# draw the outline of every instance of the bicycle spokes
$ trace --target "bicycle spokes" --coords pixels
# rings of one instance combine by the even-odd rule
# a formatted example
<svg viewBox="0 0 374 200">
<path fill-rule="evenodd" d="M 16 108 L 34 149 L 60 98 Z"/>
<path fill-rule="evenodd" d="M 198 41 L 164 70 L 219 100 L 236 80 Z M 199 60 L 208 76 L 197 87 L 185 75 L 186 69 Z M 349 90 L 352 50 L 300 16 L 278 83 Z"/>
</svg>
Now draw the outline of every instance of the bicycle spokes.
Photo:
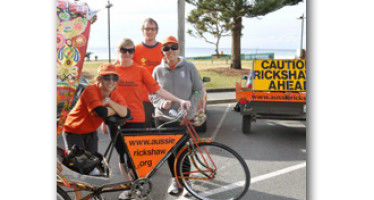
<svg viewBox="0 0 374 200">
<path fill-rule="evenodd" d="M 183 171 L 183 177 L 179 177 L 181 178 L 198 180 L 200 179 L 202 180 L 213 179 L 215 174 L 217 170 L 217 167 L 214 162 L 209 153 L 205 147 L 202 148 L 201 149 L 199 145 L 200 139 L 193 127 L 191 123 L 189 121 L 185 120 L 186 125 L 188 130 L 188 132 L 192 140 L 192 143 L 188 144 L 188 155 L 189 159 L 188 163 L 184 163 L 186 169 L 184 170 Z M 190 164 L 192 164 L 195 170 L 194 171 L 188 170 L 191 168 Z"/>
<path fill-rule="evenodd" d="M 250 181 L 250 174 L 245 162 L 235 151 L 224 145 L 212 142 L 198 142 L 198 143 L 189 148 L 184 148 L 179 155 L 176 166 L 176 170 L 178 177 L 178 181 L 194 196 L 199 199 L 239 199 L 247 192 Z"/>
</svg>

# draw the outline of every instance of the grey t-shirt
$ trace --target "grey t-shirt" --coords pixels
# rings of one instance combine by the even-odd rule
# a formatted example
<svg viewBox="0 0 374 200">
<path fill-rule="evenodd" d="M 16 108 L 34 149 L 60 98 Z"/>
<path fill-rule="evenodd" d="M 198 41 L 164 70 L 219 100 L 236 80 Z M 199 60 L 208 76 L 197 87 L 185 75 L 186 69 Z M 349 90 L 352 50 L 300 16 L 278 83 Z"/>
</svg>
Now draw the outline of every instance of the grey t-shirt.
<svg viewBox="0 0 374 200">
<path fill-rule="evenodd" d="M 192 63 L 187 61 L 183 58 L 179 56 L 179 61 L 177 65 L 172 70 L 166 61 L 164 57 L 161 64 L 156 67 L 153 72 L 153 76 L 156 81 L 161 87 L 174 95 L 179 98 L 185 100 L 191 100 L 191 107 L 189 111 L 187 117 L 190 119 L 194 117 L 196 104 L 203 91 L 203 84 L 200 76 L 196 68 Z M 155 108 L 155 115 L 169 114 L 169 110 L 162 109 L 161 105 L 162 106 L 165 100 L 156 94 L 151 94 L 149 97 Z M 171 109 L 178 110 L 180 104 L 173 102 L 171 108 Z"/>
</svg>

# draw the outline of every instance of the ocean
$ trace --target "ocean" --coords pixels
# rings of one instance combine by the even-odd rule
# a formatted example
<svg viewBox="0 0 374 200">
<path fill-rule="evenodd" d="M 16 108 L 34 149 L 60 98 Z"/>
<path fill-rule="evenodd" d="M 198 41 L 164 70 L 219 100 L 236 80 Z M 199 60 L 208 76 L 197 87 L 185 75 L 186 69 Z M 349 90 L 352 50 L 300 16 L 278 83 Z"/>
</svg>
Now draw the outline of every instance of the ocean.
<svg viewBox="0 0 374 200">
<path fill-rule="evenodd" d="M 295 58 L 296 53 L 297 49 L 241 49 L 241 53 L 244 54 L 266 53 L 274 53 L 274 58 L 277 59 L 290 59 Z M 209 56 L 210 56 L 215 53 L 213 48 L 186 48 L 185 55 L 186 58 L 194 57 Z M 91 56 L 91 60 L 94 60 L 96 55 L 98 60 L 102 60 L 110 58 L 108 57 L 109 53 L 108 48 L 92 48 L 88 47 L 87 52 L 92 52 Z M 222 48 L 219 50 L 220 54 L 222 50 L 224 54 L 231 54 L 231 48 Z M 112 60 L 117 58 L 116 52 L 115 48 L 111 48 L 111 58 Z"/>
</svg>

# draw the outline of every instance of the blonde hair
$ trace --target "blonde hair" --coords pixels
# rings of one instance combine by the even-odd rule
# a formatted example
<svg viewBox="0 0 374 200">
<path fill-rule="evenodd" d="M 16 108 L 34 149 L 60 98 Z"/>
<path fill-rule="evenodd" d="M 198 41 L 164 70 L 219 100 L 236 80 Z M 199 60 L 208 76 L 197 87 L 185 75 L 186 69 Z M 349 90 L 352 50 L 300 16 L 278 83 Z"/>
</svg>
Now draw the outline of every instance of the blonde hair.
<svg viewBox="0 0 374 200">
<path fill-rule="evenodd" d="M 117 51 L 118 51 L 122 48 L 126 46 L 135 46 L 134 42 L 130 39 L 128 38 L 123 38 L 117 47 Z"/>
</svg>

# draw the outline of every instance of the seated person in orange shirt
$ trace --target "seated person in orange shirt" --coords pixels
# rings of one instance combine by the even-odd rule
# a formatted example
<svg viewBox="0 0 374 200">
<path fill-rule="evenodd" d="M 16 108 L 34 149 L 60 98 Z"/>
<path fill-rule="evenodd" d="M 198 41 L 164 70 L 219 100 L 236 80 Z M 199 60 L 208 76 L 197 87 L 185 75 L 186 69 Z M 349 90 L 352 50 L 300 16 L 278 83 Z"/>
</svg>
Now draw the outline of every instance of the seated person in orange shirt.
<svg viewBox="0 0 374 200">
<path fill-rule="evenodd" d="M 126 101 L 115 90 L 119 77 L 118 73 L 114 65 L 110 64 L 105 64 L 99 67 L 99 75 L 96 77 L 97 83 L 86 86 L 76 105 L 68 115 L 64 127 L 65 135 L 69 150 L 75 143 L 75 145 L 91 152 L 97 152 L 98 148 L 98 141 L 97 130 L 107 116 L 118 115 L 121 117 L 125 117 L 128 113 Z M 80 192 L 76 192 L 76 199 L 80 199 L 81 195 Z"/>
<path fill-rule="evenodd" d="M 162 48 L 161 43 L 156 40 L 156 36 L 159 28 L 157 22 L 151 18 L 145 19 L 141 28 L 144 38 L 143 42 L 135 46 L 135 51 L 133 59 L 136 63 L 148 69 L 151 75 L 153 72 L 154 68 L 160 64 L 163 57 L 161 48 Z M 152 116 L 154 113 L 155 108 L 148 98 L 148 92 L 146 88 L 144 88 L 144 103 L 143 101 L 145 112 L 145 121 L 146 127 L 153 127 L 154 123 L 154 120 Z"/>
<path fill-rule="evenodd" d="M 125 125 L 122 126 L 124 133 L 126 133 L 126 128 L 145 128 L 145 115 L 143 103 L 144 98 L 144 86 L 152 94 L 154 93 L 161 97 L 178 103 L 182 108 L 189 109 L 190 105 L 190 102 L 176 97 L 174 95 L 163 89 L 159 86 L 147 69 L 135 63 L 133 60 L 135 50 L 135 46 L 132 40 L 125 37 L 120 43 L 117 49 L 119 63 L 116 67 L 119 75 L 119 82 L 116 91 L 125 99 L 133 117 L 133 120 L 127 121 Z M 130 175 L 126 173 L 125 167 L 124 151 L 125 147 L 118 147 L 116 144 L 116 149 L 120 157 L 119 167 L 126 180 L 131 179 Z M 119 199 L 130 199 L 130 191 L 125 191 L 120 194 Z M 124 144 L 120 137 L 116 142 Z M 125 166 L 132 166 L 128 162 Z M 113 139 L 113 131 L 110 131 Z"/>
</svg>

